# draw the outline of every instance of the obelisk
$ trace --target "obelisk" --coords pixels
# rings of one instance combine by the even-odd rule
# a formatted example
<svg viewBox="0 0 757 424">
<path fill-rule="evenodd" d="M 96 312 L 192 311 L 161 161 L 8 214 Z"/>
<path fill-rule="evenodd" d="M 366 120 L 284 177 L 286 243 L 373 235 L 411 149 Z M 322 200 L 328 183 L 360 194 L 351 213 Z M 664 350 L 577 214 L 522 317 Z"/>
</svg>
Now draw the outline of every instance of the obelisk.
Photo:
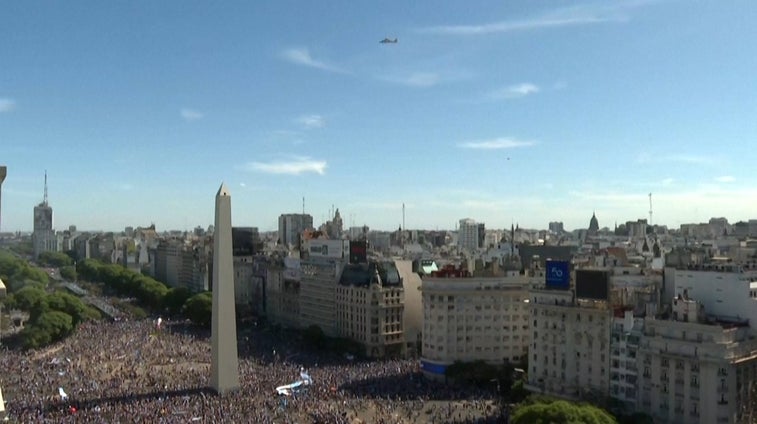
<svg viewBox="0 0 757 424">
<path fill-rule="evenodd" d="M 239 389 L 240 385 L 239 380 L 237 343 L 233 265 L 231 210 L 231 198 L 228 190 L 223 183 L 216 194 L 213 266 L 211 343 L 212 357 L 211 370 L 212 386 L 218 394 L 223 394 Z"/>
</svg>

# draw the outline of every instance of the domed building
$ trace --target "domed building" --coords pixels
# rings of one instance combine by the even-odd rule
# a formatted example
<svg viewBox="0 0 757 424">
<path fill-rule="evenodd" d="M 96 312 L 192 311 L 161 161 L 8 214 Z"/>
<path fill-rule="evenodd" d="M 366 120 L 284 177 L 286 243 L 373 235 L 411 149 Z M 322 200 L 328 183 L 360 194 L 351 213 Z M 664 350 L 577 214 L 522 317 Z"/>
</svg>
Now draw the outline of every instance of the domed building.
<svg viewBox="0 0 757 424">
<path fill-rule="evenodd" d="M 597 235 L 599 230 L 599 226 L 598 221 L 594 212 L 593 213 L 590 222 L 588 230 L 588 235 L 591 236 L 595 236 Z"/>
</svg>

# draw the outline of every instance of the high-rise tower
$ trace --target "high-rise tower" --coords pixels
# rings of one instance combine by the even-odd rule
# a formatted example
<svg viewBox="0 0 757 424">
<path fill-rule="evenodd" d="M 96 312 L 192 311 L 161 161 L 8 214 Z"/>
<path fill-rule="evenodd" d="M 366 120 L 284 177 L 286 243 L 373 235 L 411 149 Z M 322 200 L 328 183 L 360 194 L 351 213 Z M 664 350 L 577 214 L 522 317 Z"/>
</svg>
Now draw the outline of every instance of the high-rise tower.
<svg viewBox="0 0 757 424">
<path fill-rule="evenodd" d="M 214 390 L 221 395 L 240 388 L 238 362 L 233 263 L 233 252 L 231 214 L 231 198 L 228 190 L 223 183 L 217 191 L 215 209 L 214 250 L 213 265 L 211 342 L 212 357 L 211 368 L 211 383 Z"/>
<path fill-rule="evenodd" d="M 7 175 L 7 167 L 5 166 L 0 166 L 0 233 L 2 230 L 2 225 L 1 227 L 2 219 L 2 211 L 1 207 L 2 197 L 2 184 L 4 181 Z"/>
<path fill-rule="evenodd" d="M 34 208 L 34 218 L 32 239 L 33 241 L 33 255 L 35 259 L 43 252 L 57 250 L 57 240 L 53 228 L 53 211 L 48 202 L 47 179 L 47 174 L 45 171 L 45 180 L 43 201 Z"/>
</svg>

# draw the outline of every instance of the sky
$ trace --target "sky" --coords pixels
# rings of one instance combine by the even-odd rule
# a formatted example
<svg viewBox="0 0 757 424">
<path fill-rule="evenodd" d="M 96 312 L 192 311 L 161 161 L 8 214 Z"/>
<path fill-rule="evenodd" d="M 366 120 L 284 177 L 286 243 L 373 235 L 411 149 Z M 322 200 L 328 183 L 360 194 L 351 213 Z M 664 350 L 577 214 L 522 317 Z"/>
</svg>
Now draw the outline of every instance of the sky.
<svg viewBox="0 0 757 424">
<path fill-rule="evenodd" d="M 45 170 L 55 229 L 112 230 L 155 224 L 160 231 L 212 225 L 215 192 L 223 181 L 231 191 L 233 224 L 275 230 L 279 214 L 307 211 L 318 225 L 327 219 L 332 206 L 339 208 L 345 224 L 392 231 L 402 224 L 403 203 L 407 229 L 453 229 L 460 218 L 473 218 L 491 228 L 547 228 L 549 221 L 562 221 L 567 229 L 586 228 L 593 212 L 602 227 L 648 217 L 652 192 L 653 223 L 672 227 L 722 216 L 733 222 L 757 217 L 757 2 L 749 0 L 569 1 L 523 0 L 503 1 L 226 1 L 9 1 L 0 3 L 0 164 L 9 168 L 2 190 L 2 231 L 31 231 L 33 207 L 42 201 Z M 378 43 L 386 37 L 399 40 L 395 45 Z"/>
</svg>

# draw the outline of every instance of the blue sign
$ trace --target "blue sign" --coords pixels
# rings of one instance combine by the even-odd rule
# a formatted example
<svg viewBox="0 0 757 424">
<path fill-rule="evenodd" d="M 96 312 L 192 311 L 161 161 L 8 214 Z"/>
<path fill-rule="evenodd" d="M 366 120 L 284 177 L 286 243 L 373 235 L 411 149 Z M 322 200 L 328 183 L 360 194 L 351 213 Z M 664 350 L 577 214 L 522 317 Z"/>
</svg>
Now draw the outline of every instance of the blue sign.
<svg viewBox="0 0 757 424">
<path fill-rule="evenodd" d="M 432 363 L 421 359 L 421 370 L 434 374 L 445 375 L 447 366 L 442 364 L 438 364 Z"/>
<path fill-rule="evenodd" d="M 564 290 L 568 290 L 570 287 L 570 271 L 569 262 L 563 261 L 546 261 L 546 271 L 545 279 L 547 288 L 551 288 Z"/>
</svg>

